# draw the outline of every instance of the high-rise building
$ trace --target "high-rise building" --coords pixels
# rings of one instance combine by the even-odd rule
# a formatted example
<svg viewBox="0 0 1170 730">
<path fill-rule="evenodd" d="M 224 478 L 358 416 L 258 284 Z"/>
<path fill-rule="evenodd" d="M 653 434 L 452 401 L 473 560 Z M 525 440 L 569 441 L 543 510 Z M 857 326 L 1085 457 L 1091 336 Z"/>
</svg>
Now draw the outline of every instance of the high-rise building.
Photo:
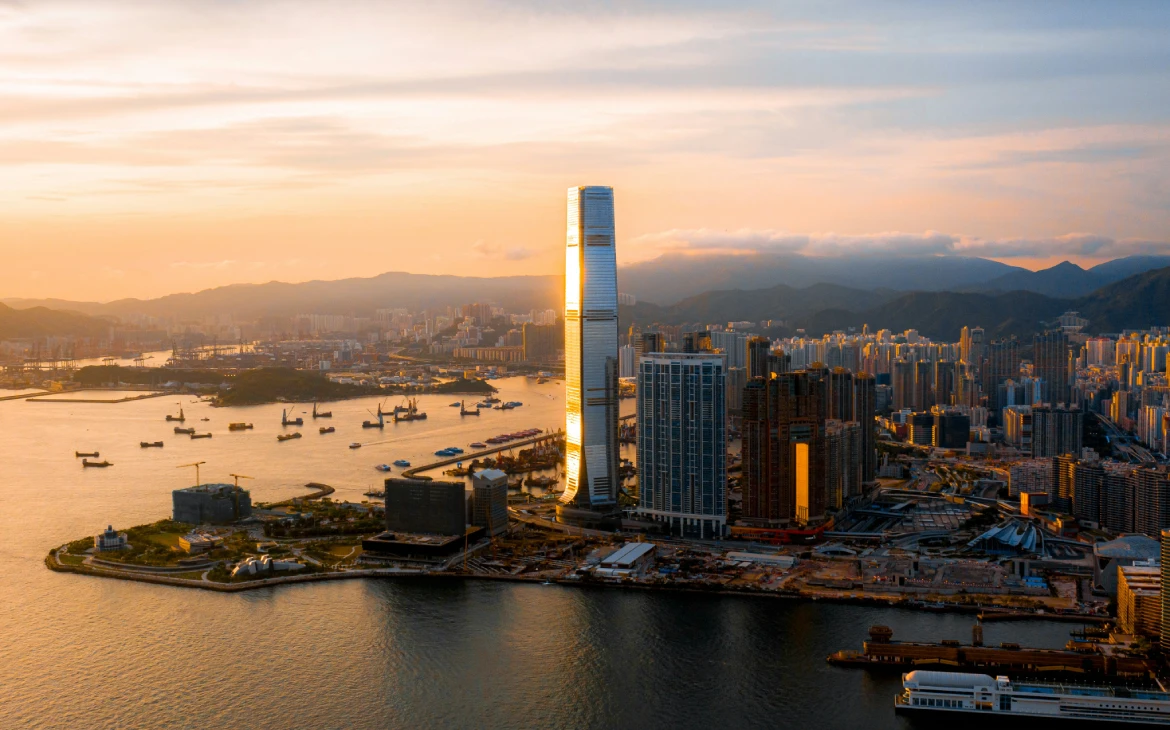
<svg viewBox="0 0 1170 730">
<path fill-rule="evenodd" d="M 660 353 L 664 351 L 664 341 L 661 332 L 644 332 L 641 336 L 641 345 L 638 351 L 638 358 L 655 353 Z"/>
<path fill-rule="evenodd" d="M 969 416 L 956 410 L 936 408 L 933 414 L 932 446 L 937 448 L 952 449 L 961 449 L 966 448 L 970 433 L 970 420 Z"/>
<path fill-rule="evenodd" d="M 596 186 L 569 188 L 567 212 L 565 329 L 566 347 L 566 488 L 556 511 L 559 521 L 601 527 L 620 526 L 618 506 L 618 427 L 617 294 L 613 188 Z"/>
<path fill-rule="evenodd" d="M 915 377 L 914 362 L 900 359 L 894 362 L 892 376 L 893 398 L 893 410 L 914 409 Z"/>
<path fill-rule="evenodd" d="M 1083 435 L 1083 412 L 1078 408 L 1040 405 L 1032 407 L 1032 456 L 1037 457 L 1054 457 L 1063 454 L 1081 455 Z"/>
<path fill-rule="evenodd" d="M 932 397 L 934 391 L 932 363 L 928 361 L 917 361 L 914 368 L 915 376 L 913 403 L 912 407 L 917 411 L 928 411 L 933 404 Z"/>
<path fill-rule="evenodd" d="M 472 525 L 483 528 L 489 535 L 497 535 L 506 531 L 508 526 L 507 497 L 508 482 L 506 473 L 498 469 L 485 469 L 472 474 Z"/>
<path fill-rule="evenodd" d="M 878 411 L 876 381 L 874 376 L 865 372 L 858 372 L 854 379 L 855 395 L 852 419 L 860 424 L 860 438 L 861 480 L 863 488 L 875 482 L 877 467 L 877 429 L 876 416 Z"/>
<path fill-rule="evenodd" d="M 619 348 L 619 377 L 624 378 L 632 378 L 636 376 L 636 366 L 637 360 L 636 351 L 634 347 L 630 345 L 624 345 Z"/>
<path fill-rule="evenodd" d="M 939 360 L 934 363 L 933 404 L 941 406 L 962 405 L 954 400 L 955 386 L 955 362 L 947 360 Z"/>
<path fill-rule="evenodd" d="M 558 325 L 538 325 L 530 323 L 524 323 L 521 334 L 524 360 L 531 362 L 548 362 L 557 360 L 559 350 L 563 348 L 563 340 L 564 330 Z"/>
<path fill-rule="evenodd" d="M 772 527 L 819 522 L 824 518 L 827 498 L 825 472 L 826 462 L 824 436 L 826 399 L 822 391 L 825 385 L 818 373 L 798 371 L 779 375 L 769 380 L 757 379 L 750 381 L 744 392 L 742 485 L 743 489 L 743 518 L 755 526 Z"/>
<path fill-rule="evenodd" d="M 999 387 L 1004 381 L 1018 377 L 1020 366 L 1019 344 L 1014 336 L 1009 339 L 993 340 L 987 348 L 982 373 L 983 392 L 987 394 L 989 410 L 998 423 L 1001 416 L 1000 411 L 1005 404 L 1000 402 Z"/>
<path fill-rule="evenodd" d="M 1161 571 L 1160 575 L 1161 581 L 1161 606 L 1160 645 L 1165 646 L 1170 646 L 1170 528 L 1159 530 L 1161 549 Z"/>
<path fill-rule="evenodd" d="M 846 422 L 832 419 L 825 422 L 825 446 L 826 466 L 825 470 L 827 507 L 831 509 L 840 509 L 849 500 L 860 493 L 862 468 L 861 449 L 861 425 L 855 421 Z"/>
<path fill-rule="evenodd" d="M 746 343 L 746 353 L 747 357 L 746 368 L 749 379 L 758 377 L 765 378 L 769 377 L 769 361 L 771 346 L 771 340 L 765 337 L 750 337 Z"/>
<path fill-rule="evenodd" d="M 1069 348 L 1068 338 L 1063 330 L 1055 330 L 1034 336 L 1033 373 L 1042 379 L 1041 388 L 1041 401 L 1050 404 L 1067 403 L 1069 399 L 1069 381 L 1068 370 Z"/>
<path fill-rule="evenodd" d="M 638 364 L 637 411 L 637 448 L 639 471 L 639 515 L 660 523 L 673 535 L 705 539 L 719 538 L 726 534 L 726 423 L 724 357 L 712 354 L 658 354 L 641 357 Z"/>
</svg>

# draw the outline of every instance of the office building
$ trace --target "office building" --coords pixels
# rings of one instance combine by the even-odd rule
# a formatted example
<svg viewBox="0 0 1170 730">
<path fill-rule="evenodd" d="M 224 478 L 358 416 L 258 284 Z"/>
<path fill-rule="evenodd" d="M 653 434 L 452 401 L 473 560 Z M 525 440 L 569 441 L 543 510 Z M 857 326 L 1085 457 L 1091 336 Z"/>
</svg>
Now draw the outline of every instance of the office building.
<svg viewBox="0 0 1170 730">
<path fill-rule="evenodd" d="M 934 388 L 932 363 L 928 361 L 917 361 L 914 366 L 915 377 L 914 384 L 914 392 L 912 406 L 916 411 L 929 411 L 933 403 L 933 396 Z"/>
<path fill-rule="evenodd" d="M 966 449 L 970 434 L 970 420 L 969 416 L 956 410 L 936 408 L 933 414 L 932 446 L 937 448 L 950 449 Z"/>
<path fill-rule="evenodd" d="M 613 190 L 607 187 L 579 187 L 568 190 L 566 249 L 565 351 L 566 355 L 566 488 L 557 509 L 558 520 L 584 526 L 611 528 L 621 525 L 617 502 L 619 456 L 617 434 L 618 427 L 617 296 Z"/>
<path fill-rule="evenodd" d="M 425 533 L 440 535 L 464 535 L 467 524 L 467 503 L 464 484 L 460 482 L 430 481 L 392 477 L 385 480 L 385 505 L 387 529 L 392 532 Z"/>
<path fill-rule="evenodd" d="M 506 473 L 498 469 L 484 469 L 473 474 L 471 478 L 472 484 L 472 498 L 471 525 L 485 529 L 486 533 L 493 536 L 506 532 L 508 525 L 507 498 L 508 481 Z"/>
<path fill-rule="evenodd" d="M 907 420 L 908 430 L 908 442 L 920 446 L 932 446 L 934 439 L 934 415 L 930 412 L 920 412 L 911 414 Z"/>
<path fill-rule="evenodd" d="M 638 515 L 659 523 L 672 535 L 708 539 L 722 537 L 726 532 L 726 388 L 723 357 L 719 355 L 679 353 L 642 356 L 638 366 L 637 409 L 637 449 L 639 472 Z"/>
<path fill-rule="evenodd" d="M 663 352 L 665 348 L 663 336 L 660 332 L 643 332 L 640 337 L 640 347 L 637 348 L 637 354 L 638 358 L 650 354 Z"/>
<path fill-rule="evenodd" d="M 173 521 L 190 524 L 227 524 L 248 518 L 252 513 L 250 494 L 247 490 L 228 484 L 205 484 L 172 491 Z"/>
</svg>

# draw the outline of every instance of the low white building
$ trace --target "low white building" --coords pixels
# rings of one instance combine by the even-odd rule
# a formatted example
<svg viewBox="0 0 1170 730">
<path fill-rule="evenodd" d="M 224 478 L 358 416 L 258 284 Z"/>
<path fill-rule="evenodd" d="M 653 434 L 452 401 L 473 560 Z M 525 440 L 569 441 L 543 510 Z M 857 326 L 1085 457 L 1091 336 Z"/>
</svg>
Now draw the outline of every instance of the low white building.
<svg viewBox="0 0 1170 730">
<path fill-rule="evenodd" d="M 116 532 L 110 524 L 106 530 L 94 536 L 94 548 L 95 552 L 102 552 L 117 551 L 127 549 L 129 546 L 127 534 Z"/>
<path fill-rule="evenodd" d="M 291 560 L 274 560 L 268 555 L 264 555 L 259 558 L 249 557 L 237 564 L 231 573 L 232 577 L 243 576 L 270 575 L 276 572 L 293 572 L 305 569 L 305 565 L 297 561 Z"/>
</svg>

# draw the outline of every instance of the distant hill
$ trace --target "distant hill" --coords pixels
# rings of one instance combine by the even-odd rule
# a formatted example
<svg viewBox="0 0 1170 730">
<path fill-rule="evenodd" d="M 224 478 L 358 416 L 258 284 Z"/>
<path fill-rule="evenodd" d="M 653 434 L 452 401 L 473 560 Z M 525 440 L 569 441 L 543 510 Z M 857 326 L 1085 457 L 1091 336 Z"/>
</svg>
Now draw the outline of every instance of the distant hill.
<svg viewBox="0 0 1170 730">
<path fill-rule="evenodd" d="M 1078 300 L 1072 308 L 1090 320 L 1090 332 L 1119 332 L 1124 329 L 1139 329 L 1170 324 L 1170 266 L 1133 276 L 1102 288 Z"/>
<path fill-rule="evenodd" d="M 1017 291 L 1024 290 L 1060 298 L 1071 298 L 1085 295 L 1115 280 L 1106 275 L 1086 270 L 1068 261 L 1063 261 L 1055 266 L 1034 272 L 1025 270 L 1012 272 L 990 280 L 977 288 L 979 290 Z"/>
<path fill-rule="evenodd" d="M 563 276 L 526 276 L 483 278 L 389 272 L 374 277 L 294 283 L 237 284 L 190 293 L 174 294 L 151 300 L 125 299 L 105 303 L 52 301 L 59 305 L 94 315 L 126 316 L 135 314 L 181 319 L 197 319 L 209 316 L 228 316 L 251 319 L 311 313 L 371 316 L 376 309 L 401 307 L 416 310 L 445 307 L 449 305 L 485 301 L 516 311 L 563 307 Z M 22 305 L 43 305 L 45 301 L 23 299 L 12 302 Z"/>
<path fill-rule="evenodd" d="M 837 330 L 860 329 L 863 324 L 899 331 L 912 328 L 933 339 L 956 340 L 963 325 L 982 325 L 989 339 L 1014 335 L 1025 338 L 1038 331 L 1065 311 L 1078 311 L 1090 321 L 1088 332 L 1117 332 L 1127 328 L 1142 328 L 1170 324 L 1170 267 L 1135 275 L 1078 298 L 1060 298 L 1029 291 L 994 292 L 912 292 L 904 294 L 863 292 L 820 285 L 799 289 L 784 287 L 753 291 L 709 292 L 666 308 L 642 303 L 622 311 L 624 322 L 679 324 L 698 322 L 757 321 L 767 318 L 787 318 L 789 331 L 800 327 L 813 337 Z"/>
<path fill-rule="evenodd" d="M 107 333 L 110 322 L 75 312 L 55 310 L 40 306 L 24 309 L 16 309 L 0 303 L 0 339 L 13 339 L 55 336 L 100 337 Z"/>
<path fill-rule="evenodd" d="M 879 288 L 903 291 L 924 289 L 947 290 L 976 287 L 1005 274 L 1028 271 L 987 259 L 955 256 L 907 256 L 813 257 L 796 254 L 757 253 L 745 255 L 666 255 L 653 260 L 625 266 L 619 270 L 619 289 L 645 300 L 665 305 L 679 302 L 689 294 L 711 290 L 746 290 L 770 288 L 780 285 L 799 287 L 821 282 L 853 289 L 871 290 Z"/>
</svg>

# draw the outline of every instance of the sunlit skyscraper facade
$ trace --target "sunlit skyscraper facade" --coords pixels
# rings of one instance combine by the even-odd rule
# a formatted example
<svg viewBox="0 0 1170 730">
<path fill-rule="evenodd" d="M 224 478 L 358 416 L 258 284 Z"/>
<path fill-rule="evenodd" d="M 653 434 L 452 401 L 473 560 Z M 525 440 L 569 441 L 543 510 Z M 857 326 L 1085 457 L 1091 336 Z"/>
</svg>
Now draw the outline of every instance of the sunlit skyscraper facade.
<svg viewBox="0 0 1170 730">
<path fill-rule="evenodd" d="M 565 324 L 567 485 L 556 513 L 561 521 L 592 526 L 616 526 L 621 522 L 617 505 L 618 488 L 618 317 L 613 188 L 590 186 L 568 189 L 567 216 Z"/>
</svg>

